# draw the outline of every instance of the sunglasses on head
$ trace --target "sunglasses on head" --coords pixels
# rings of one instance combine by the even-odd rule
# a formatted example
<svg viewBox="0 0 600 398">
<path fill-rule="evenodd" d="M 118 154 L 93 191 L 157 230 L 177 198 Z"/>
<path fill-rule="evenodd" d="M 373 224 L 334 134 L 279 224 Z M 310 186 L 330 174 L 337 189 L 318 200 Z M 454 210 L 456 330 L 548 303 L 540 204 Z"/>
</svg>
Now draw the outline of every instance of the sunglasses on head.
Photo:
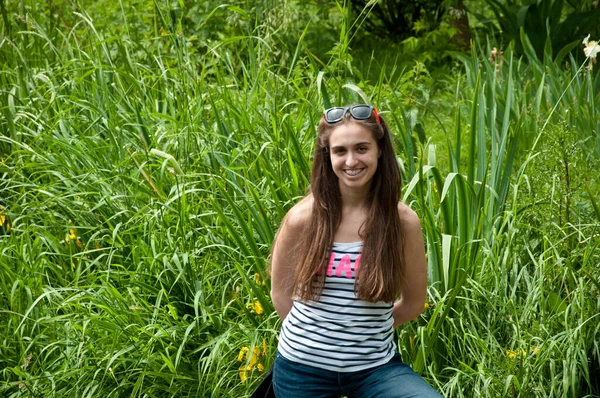
<svg viewBox="0 0 600 398">
<path fill-rule="evenodd" d="M 336 123 L 342 120 L 346 113 L 350 112 L 351 116 L 356 120 L 365 120 L 370 118 L 373 113 L 376 119 L 379 124 L 381 124 L 380 118 L 374 106 L 364 104 L 360 104 L 346 107 L 336 107 L 328 109 L 323 112 L 323 116 L 326 122 L 330 124 Z"/>
</svg>

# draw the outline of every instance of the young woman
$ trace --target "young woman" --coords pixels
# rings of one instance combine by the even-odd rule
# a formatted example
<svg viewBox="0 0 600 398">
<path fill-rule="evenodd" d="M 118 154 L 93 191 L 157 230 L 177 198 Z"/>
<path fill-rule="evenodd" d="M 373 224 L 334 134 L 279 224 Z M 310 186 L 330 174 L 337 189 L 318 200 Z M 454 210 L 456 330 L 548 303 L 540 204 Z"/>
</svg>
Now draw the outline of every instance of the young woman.
<svg viewBox="0 0 600 398">
<path fill-rule="evenodd" d="M 273 373 L 275 395 L 282 398 L 369 397 L 441 397 L 438 393 L 400 359 L 394 340 L 394 328 L 416 317 L 423 312 L 426 295 L 427 268 L 419 217 L 400 201 L 400 175 L 388 127 L 374 107 L 366 105 L 326 109 L 320 122 L 312 172 L 310 193 L 290 210 L 284 219 L 275 240 L 271 259 L 272 287 L 271 294 L 274 305 L 283 322 Z"/>
</svg>

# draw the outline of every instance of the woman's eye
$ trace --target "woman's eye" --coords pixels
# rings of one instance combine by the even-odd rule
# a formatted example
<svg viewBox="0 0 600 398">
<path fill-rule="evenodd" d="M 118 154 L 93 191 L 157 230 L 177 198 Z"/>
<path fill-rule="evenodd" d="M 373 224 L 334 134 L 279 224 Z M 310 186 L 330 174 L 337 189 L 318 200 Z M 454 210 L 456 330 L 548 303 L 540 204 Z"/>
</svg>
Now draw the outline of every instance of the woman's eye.
<svg viewBox="0 0 600 398">
<path fill-rule="evenodd" d="M 358 150 L 360 153 L 363 153 L 367 151 L 367 148 L 365 147 L 359 147 Z"/>
</svg>

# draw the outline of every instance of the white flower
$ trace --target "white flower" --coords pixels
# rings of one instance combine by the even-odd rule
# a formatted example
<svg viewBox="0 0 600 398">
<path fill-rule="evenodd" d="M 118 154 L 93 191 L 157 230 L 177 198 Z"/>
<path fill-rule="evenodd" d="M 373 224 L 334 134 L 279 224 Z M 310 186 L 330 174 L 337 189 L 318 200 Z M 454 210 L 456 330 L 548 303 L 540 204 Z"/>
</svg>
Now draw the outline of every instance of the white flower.
<svg viewBox="0 0 600 398">
<path fill-rule="evenodd" d="M 594 60 L 595 62 L 596 57 L 600 51 L 600 46 L 597 41 L 589 41 L 590 36 L 588 33 L 588 36 L 581 43 L 585 45 L 584 52 L 585 56 Z"/>
<path fill-rule="evenodd" d="M 589 37 L 590 39 L 591 34 L 588 34 L 588 36 L 586 36 L 582 42 L 582 44 L 587 45 L 588 43 Z"/>
</svg>

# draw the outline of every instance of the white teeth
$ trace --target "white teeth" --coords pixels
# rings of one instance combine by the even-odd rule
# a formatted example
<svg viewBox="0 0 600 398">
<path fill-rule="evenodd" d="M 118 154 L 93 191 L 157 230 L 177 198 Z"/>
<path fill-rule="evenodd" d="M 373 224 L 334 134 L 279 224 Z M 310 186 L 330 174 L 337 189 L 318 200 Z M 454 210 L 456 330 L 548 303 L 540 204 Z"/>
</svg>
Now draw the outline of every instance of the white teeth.
<svg viewBox="0 0 600 398">
<path fill-rule="evenodd" d="M 351 176 L 355 176 L 362 172 L 363 169 L 359 169 L 355 170 L 345 170 L 346 174 L 350 175 Z"/>
</svg>

